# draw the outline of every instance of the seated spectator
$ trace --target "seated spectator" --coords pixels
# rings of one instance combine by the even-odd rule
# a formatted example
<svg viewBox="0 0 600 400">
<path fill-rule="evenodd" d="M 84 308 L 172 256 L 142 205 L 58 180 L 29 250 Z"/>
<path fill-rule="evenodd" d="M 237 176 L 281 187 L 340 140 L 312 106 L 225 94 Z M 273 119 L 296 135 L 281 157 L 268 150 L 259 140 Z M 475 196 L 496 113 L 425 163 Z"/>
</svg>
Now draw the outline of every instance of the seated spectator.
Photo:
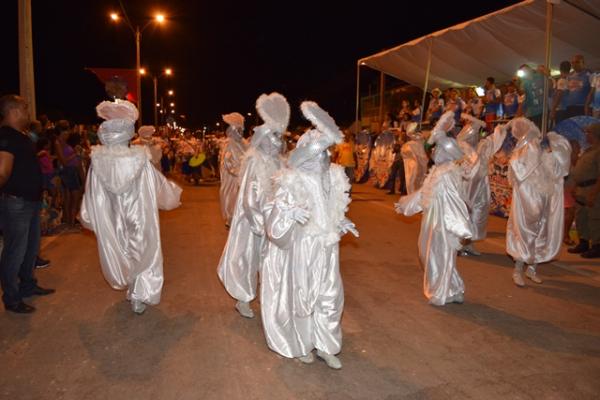
<svg viewBox="0 0 600 400">
<path fill-rule="evenodd" d="M 466 93 L 467 93 L 465 100 L 466 103 L 465 112 L 479 119 L 481 116 L 483 108 L 483 102 L 481 98 L 477 94 L 476 90 L 473 88 L 469 88 Z"/>
<path fill-rule="evenodd" d="M 434 88 L 431 92 L 432 96 L 429 102 L 426 118 L 431 124 L 435 124 L 442 114 L 444 107 L 444 101 L 441 97 L 442 91 L 438 88 Z"/>
<path fill-rule="evenodd" d="M 486 123 L 486 129 L 490 135 L 493 131 L 493 123 L 497 118 L 498 113 L 500 105 L 502 98 L 500 90 L 496 88 L 495 81 L 494 77 L 488 77 L 484 85 L 485 90 L 485 94 L 483 100 L 485 107 L 483 112 L 484 114 L 484 120 Z"/>
<path fill-rule="evenodd" d="M 413 104 L 414 104 L 414 106 L 411 112 L 411 117 L 413 122 L 421 122 L 421 104 L 420 100 L 416 99 Z"/>
<path fill-rule="evenodd" d="M 455 88 L 451 89 L 447 105 L 445 111 L 453 111 L 454 113 L 455 123 L 459 123 L 461 118 L 462 113 L 466 107 L 466 103 L 461 99 L 459 90 Z"/>
<path fill-rule="evenodd" d="M 519 97 L 514 83 L 510 82 L 507 87 L 507 92 L 504 96 L 504 103 L 503 101 L 504 109 L 504 118 L 511 119 L 516 116 L 518 109 L 519 105 L 518 98 Z"/>
</svg>

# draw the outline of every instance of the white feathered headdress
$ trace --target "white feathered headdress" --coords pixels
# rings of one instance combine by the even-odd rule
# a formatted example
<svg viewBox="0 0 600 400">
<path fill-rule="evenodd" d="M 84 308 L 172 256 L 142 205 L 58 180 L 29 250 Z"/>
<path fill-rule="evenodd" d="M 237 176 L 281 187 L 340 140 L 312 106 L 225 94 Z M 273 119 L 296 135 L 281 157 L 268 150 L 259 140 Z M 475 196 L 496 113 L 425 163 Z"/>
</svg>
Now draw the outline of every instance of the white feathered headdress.
<svg viewBox="0 0 600 400">
<path fill-rule="evenodd" d="M 222 115 L 222 118 L 225 123 L 236 128 L 243 129 L 245 120 L 244 116 L 237 112 Z"/>
<path fill-rule="evenodd" d="M 333 118 L 316 103 L 311 101 L 306 101 L 301 104 L 301 110 L 304 116 L 313 123 L 316 129 L 309 130 L 302 135 L 298 141 L 296 148 L 290 154 L 288 164 L 292 167 L 297 167 L 306 161 L 311 159 L 328 149 L 332 145 L 341 143 L 344 137 L 343 134 L 336 124 Z"/>
<path fill-rule="evenodd" d="M 138 130 L 138 135 L 143 138 L 148 138 L 152 137 L 156 130 L 154 126 L 150 125 L 142 125 Z"/>
<path fill-rule="evenodd" d="M 263 120 L 264 124 L 254 129 L 254 133 L 251 139 L 251 146 L 257 147 L 262 140 L 270 134 L 275 134 L 281 136 L 287 129 L 289 123 L 290 113 L 290 107 L 285 97 L 278 93 L 274 92 L 268 95 L 263 93 L 256 101 L 256 110 Z"/>
<path fill-rule="evenodd" d="M 260 116 L 268 127 L 280 134 L 283 134 L 287 129 L 290 117 L 290 107 L 285 97 L 278 93 L 274 92 L 268 95 L 263 94 L 256 100 L 256 109 Z"/>
<path fill-rule="evenodd" d="M 139 116 L 139 113 L 135 105 L 129 101 L 116 99 L 114 102 L 110 101 L 103 101 L 96 107 L 97 115 L 101 118 L 106 120 L 100 126 L 98 132 L 98 136 L 102 144 L 107 145 L 115 145 L 127 143 L 133 137 L 135 133 L 134 125 Z"/>
<path fill-rule="evenodd" d="M 105 120 L 122 119 L 128 119 L 135 123 L 139 116 L 139 113 L 135 105 L 129 101 L 117 99 L 114 102 L 110 101 L 103 101 L 96 107 L 97 115 L 101 118 Z"/>
</svg>

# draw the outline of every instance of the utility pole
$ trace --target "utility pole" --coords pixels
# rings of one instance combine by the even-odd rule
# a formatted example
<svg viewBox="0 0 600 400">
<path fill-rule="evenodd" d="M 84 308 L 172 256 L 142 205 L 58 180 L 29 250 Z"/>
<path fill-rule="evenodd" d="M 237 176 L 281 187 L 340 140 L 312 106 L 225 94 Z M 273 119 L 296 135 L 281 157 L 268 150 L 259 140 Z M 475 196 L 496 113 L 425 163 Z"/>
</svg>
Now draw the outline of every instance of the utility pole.
<svg viewBox="0 0 600 400">
<path fill-rule="evenodd" d="M 19 42 L 19 74 L 20 94 L 27 102 L 31 119 L 36 119 L 36 105 L 35 92 L 34 69 L 32 33 L 31 10 L 31 0 L 18 0 L 18 20 Z"/>
<path fill-rule="evenodd" d="M 137 97 L 139 118 L 138 119 L 139 126 L 143 125 L 142 112 L 142 106 L 141 83 L 141 74 L 140 72 L 141 68 L 140 49 L 141 33 L 139 27 L 140 26 L 136 26 L 135 31 L 136 55 L 136 73 Z"/>
</svg>

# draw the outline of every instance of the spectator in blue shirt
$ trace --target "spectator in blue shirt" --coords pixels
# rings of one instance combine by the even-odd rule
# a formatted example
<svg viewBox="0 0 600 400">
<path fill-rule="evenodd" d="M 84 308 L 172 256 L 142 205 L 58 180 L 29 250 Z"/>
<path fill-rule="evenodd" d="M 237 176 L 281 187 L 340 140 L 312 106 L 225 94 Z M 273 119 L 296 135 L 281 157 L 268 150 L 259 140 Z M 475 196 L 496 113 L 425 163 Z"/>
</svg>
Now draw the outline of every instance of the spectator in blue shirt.
<svg viewBox="0 0 600 400">
<path fill-rule="evenodd" d="M 524 99 L 517 114 L 517 115 L 526 117 L 536 124 L 537 128 L 541 128 L 541 124 L 543 115 L 543 111 L 544 75 L 540 72 L 533 70 L 529 65 L 523 64 L 520 69 L 521 73 L 521 83 L 524 94 Z"/>
<path fill-rule="evenodd" d="M 483 100 L 485 105 L 484 112 L 484 119 L 486 123 L 486 129 L 490 135 L 493 131 L 493 121 L 497 119 L 497 116 L 500 104 L 502 100 L 501 92 L 495 85 L 495 79 L 492 77 L 488 77 L 484 85 L 485 90 L 485 94 Z"/>
<path fill-rule="evenodd" d="M 567 78 L 568 88 L 568 94 L 566 102 L 566 116 L 567 118 L 575 116 L 584 115 L 584 109 L 590 89 L 590 72 L 584 68 L 584 57 L 581 55 L 574 55 L 571 61 L 572 71 Z"/>
<path fill-rule="evenodd" d="M 512 119 L 517 113 L 519 105 L 518 100 L 519 95 L 518 94 L 514 83 L 510 82 L 507 87 L 507 92 L 504 96 L 504 117 L 507 119 Z"/>
</svg>

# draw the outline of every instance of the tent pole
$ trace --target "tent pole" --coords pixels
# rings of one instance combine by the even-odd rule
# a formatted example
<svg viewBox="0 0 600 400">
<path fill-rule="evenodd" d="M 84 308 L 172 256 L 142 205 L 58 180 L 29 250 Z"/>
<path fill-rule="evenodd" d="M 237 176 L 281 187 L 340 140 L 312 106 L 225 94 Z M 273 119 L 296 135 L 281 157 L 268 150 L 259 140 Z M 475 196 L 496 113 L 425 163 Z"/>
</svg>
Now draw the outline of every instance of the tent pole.
<svg viewBox="0 0 600 400">
<path fill-rule="evenodd" d="M 353 133 L 356 134 L 361 131 L 360 130 L 359 121 L 359 116 L 360 94 L 360 68 L 361 62 L 359 61 L 361 60 L 357 61 L 356 70 L 356 92 L 355 113 L 355 128 L 356 132 Z"/>
<path fill-rule="evenodd" d="M 383 132 L 383 121 L 384 100 L 385 92 L 385 74 L 382 72 L 380 72 L 379 93 L 380 100 L 379 105 L 379 118 L 380 132 Z"/>
<path fill-rule="evenodd" d="M 548 75 L 544 77 L 543 98 L 543 110 L 541 128 L 542 135 L 545 135 L 548 128 L 548 103 L 549 83 L 551 67 L 550 68 L 551 56 L 552 21 L 553 17 L 553 0 L 547 0 L 546 25 L 545 59 L 545 68 Z"/>
<path fill-rule="evenodd" d="M 418 129 L 420 132 L 424 116 L 426 96 L 428 88 L 430 73 L 431 65 L 432 51 L 433 37 L 431 37 L 429 41 L 428 54 L 427 65 L 426 69 L 424 86 L 423 90 L 423 94 L 421 104 L 421 110 Z"/>
</svg>

